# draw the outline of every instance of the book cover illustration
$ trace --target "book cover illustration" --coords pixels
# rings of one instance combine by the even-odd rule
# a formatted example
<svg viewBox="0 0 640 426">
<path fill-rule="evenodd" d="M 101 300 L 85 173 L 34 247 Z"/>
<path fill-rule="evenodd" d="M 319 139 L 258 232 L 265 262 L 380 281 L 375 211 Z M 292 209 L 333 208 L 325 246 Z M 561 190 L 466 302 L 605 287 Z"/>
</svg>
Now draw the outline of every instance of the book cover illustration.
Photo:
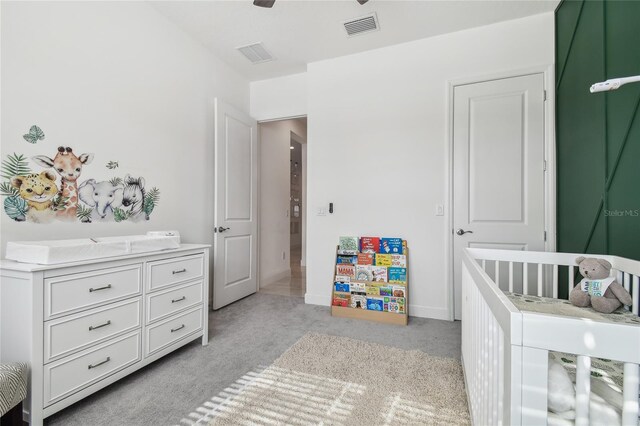
<svg viewBox="0 0 640 426">
<path fill-rule="evenodd" d="M 373 267 L 372 268 L 372 279 L 369 281 L 382 282 L 387 282 L 388 280 L 388 271 L 386 266 L 375 266 Z"/>
<path fill-rule="evenodd" d="M 349 283 L 351 279 L 351 277 L 342 275 L 336 275 L 335 278 L 335 282 L 338 282 Z"/>
<path fill-rule="evenodd" d="M 376 254 L 375 257 L 375 265 L 378 266 L 386 266 L 384 267 L 392 266 L 392 256 L 389 254 Z"/>
<path fill-rule="evenodd" d="M 407 279 L 406 272 L 406 268 L 390 267 L 388 271 L 388 279 L 390 283 L 406 283 Z"/>
<path fill-rule="evenodd" d="M 357 264 L 360 265 L 373 265 L 374 261 L 374 254 L 372 253 L 359 253 L 357 257 Z"/>
<path fill-rule="evenodd" d="M 357 237 L 345 236 L 341 236 L 339 239 L 339 245 L 338 254 L 351 255 L 358 255 L 358 246 L 359 246 Z"/>
<path fill-rule="evenodd" d="M 392 287 L 386 286 L 382 286 L 380 287 L 379 288 L 379 295 L 382 296 L 392 296 L 392 291 L 393 293 Z"/>
<path fill-rule="evenodd" d="M 336 275 L 342 275 L 347 276 L 353 278 L 355 277 L 355 266 L 350 264 L 339 264 L 337 265 L 336 266 Z"/>
<path fill-rule="evenodd" d="M 403 254 L 403 240 L 400 238 L 381 238 L 380 243 L 380 253 L 387 254 Z"/>
<path fill-rule="evenodd" d="M 350 291 L 350 284 L 348 283 L 339 282 L 335 282 L 334 287 L 335 285 L 335 291 L 338 292 L 345 292 L 349 293 Z"/>
<path fill-rule="evenodd" d="M 359 283 L 353 282 L 351 283 L 350 284 L 350 288 L 352 293 L 365 293 L 366 291 L 366 287 L 365 283 Z"/>
<path fill-rule="evenodd" d="M 367 297 L 366 301 L 367 303 L 367 310 L 380 311 L 380 312 L 384 311 L 384 303 L 382 298 Z"/>
<path fill-rule="evenodd" d="M 406 257 L 405 255 L 397 254 L 392 254 L 391 257 L 391 265 L 387 265 L 389 266 L 406 268 Z"/>
<path fill-rule="evenodd" d="M 337 258 L 337 264 L 353 264 L 355 265 L 358 261 L 358 256 L 352 255 L 338 255 Z"/>
<path fill-rule="evenodd" d="M 350 301 L 352 309 L 353 308 L 362 309 L 366 310 L 367 308 L 367 299 L 366 295 L 362 294 L 356 294 L 352 293 Z"/>
<path fill-rule="evenodd" d="M 402 298 L 406 297 L 406 291 L 405 287 L 401 286 L 392 286 L 392 296 L 395 297 L 402 297 Z"/>
<path fill-rule="evenodd" d="M 349 294 L 337 294 L 333 296 L 332 305 L 334 306 L 349 307 L 351 302 L 351 295 Z"/>
<path fill-rule="evenodd" d="M 360 242 L 360 251 L 363 253 L 378 253 L 380 245 L 380 241 L 379 237 L 361 237 Z"/>
<path fill-rule="evenodd" d="M 373 277 L 372 268 L 370 265 L 357 265 L 356 268 L 356 280 L 361 281 L 373 281 Z"/>
<path fill-rule="evenodd" d="M 405 314 L 405 298 L 388 297 L 384 297 L 384 306 L 386 311 L 394 313 Z"/>
<path fill-rule="evenodd" d="M 381 284 L 377 283 L 373 283 L 366 285 L 366 292 L 367 296 L 380 296 L 380 290 Z"/>
</svg>

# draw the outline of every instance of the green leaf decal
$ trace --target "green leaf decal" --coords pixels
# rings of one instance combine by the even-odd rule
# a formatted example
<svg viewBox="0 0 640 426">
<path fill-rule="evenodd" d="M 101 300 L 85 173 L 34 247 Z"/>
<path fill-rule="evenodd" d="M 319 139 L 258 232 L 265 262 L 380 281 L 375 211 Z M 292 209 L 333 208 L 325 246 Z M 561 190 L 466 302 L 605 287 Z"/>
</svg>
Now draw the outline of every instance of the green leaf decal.
<svg viewBox="0 0 640 426">
<path fill-rule="evenodd" d="M 146 194 L 144 201 L 144 205 L 143 209 L 148 220 L 150 215 L 159 201 L 160 192 L 158 188 L 154 187 Z"/>
<path fill-rule="evenodd" d="M 14 153 L 13 155 L 7 155 L 6 159 L 2 161 L 0 168 L 0 175 L 6 179 L 10 179 L 15 176 L 30 174 L 31 170 L 28 165 L 28 161 L 25 155 L 19 154 Z"/>
<path fill-rule="evenodd" d="M 28 134 L 23 135 L 23 138 L 28 142 L 33 144 L 37 142 L 39 140 L 43 140 L 45 137 L 45 135 L 41 128 L 40 129 L 37 125 L 33 125 L 30 129 Z"/>
<path fill-rule="evenodd" d="M 77 217 L 81 222 L 86 223 L 90 223 L 91 221 L 91 215 L 93 211 L 93 209 L 82 205 L 78 205 L 77 214 L 76 212 Z"/>
<path fill-rule="evenodd" d="M 114 218 L 116 222 L 119 222 L 127 220 L 130 216 L 130 212 L 124 210 L 119 208 L 114 208 Z"/>
<path fill-rule="evenodd" d="M 123 184 L 123 179 L 119 177 L 115 177 L 109 180 L 109 182 L 114 186 L 118 186 Z"/>
<path fill-rule="evenodd" d="M 19 194 L 19 190 L 10 184 L 10 182 L 4 182 L 0 184 L 0 195 L 5 196 L 18 196 Z"/>
<path fill-rule="evenodd" d="M 119 165 L 117 161 L 109 161 L 106 165 L 107 168 L 110 169 L 114 169 L 119 167 Z"/>
<path fill-rule="evenodd" d="M 4 201 L 4 208 L 7 215 L 12 219 L 18 221 L 26 221 L 26 213 L 28 209 L 28 206 L 25 200 L 17 196 L 7 197 Z"/>
<path fill-rule="evenodd" d="M 62 197 L 64 196 L 57 194 L 52 200 L 52 207 L 51 205 L 52 210 L 56 211 L 60 211 L 65 210 L 68 200 L 69 202 L 69 197 Z"/>
</svg>

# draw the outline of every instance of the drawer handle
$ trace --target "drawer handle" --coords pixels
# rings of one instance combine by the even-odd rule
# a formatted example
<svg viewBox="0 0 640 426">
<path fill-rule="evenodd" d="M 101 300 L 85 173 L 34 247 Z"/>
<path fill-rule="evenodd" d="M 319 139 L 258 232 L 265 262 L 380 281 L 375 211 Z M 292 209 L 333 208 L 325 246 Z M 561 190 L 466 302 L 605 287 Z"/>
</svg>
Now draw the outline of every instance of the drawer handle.
<svg viewBox="0 0 640 426">
<path fill-rule="evenodd" d="M 186 268 L 184 268 L 180 270 L 176 270 L 172 271 L 172 274 L 176 274 L 183 273 L 187 271 Z"/>
<path fill-rule="evenodd" d="M 95 288 L 91 288 L 90 287 L 89 292 L 93 292 L 103 290 L 112 288 L 112 286 L 113 285 L 109 284 L 107 286 Z"/>
<path fill-rule="evenodd" d="M 185 326 L 183 323 L 182 325 L 174 329 L 171 329 L 171 333 L 178 331 L 186 327 Z"/>
<path fill-rule="evenodd" d="M 172 298 L 171 303 L 174 303 L 182 301 L 186 299 L 186 296 L 182 296 L 181 298 L 177 299 L 173 299 Z"/>
<path fill-rule="evenodd" d="M 89 326 L 89 331 L 90 331 L 101 328 L 107 326 L 111 324 L 111 322 L 109 319 L 108 321 L 102 324 L 95 326 Z"/>
<path fill-rule="evenodd" d="M 108 356 L 105 360 L 100 362 L 96 364 L 91 365 L 91 363 L 88 367 L 88 369 L 92 369 L 104 364 L 110 361 L 112 359 L 109 357 Z"/>
</svg>

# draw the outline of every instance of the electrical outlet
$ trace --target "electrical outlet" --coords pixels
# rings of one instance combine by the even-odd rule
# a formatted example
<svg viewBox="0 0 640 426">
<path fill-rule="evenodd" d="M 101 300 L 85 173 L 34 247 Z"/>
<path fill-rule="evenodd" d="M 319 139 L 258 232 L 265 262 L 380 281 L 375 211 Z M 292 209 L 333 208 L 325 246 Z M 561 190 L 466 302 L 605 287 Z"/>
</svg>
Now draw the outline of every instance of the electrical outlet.
<svg viewBox="0 0 640 426">
<path fill-rule="evenodd" d="M 444 206 L 439 204 L 436 207 L 436 216 L 444 216 Z"/>
</svg>

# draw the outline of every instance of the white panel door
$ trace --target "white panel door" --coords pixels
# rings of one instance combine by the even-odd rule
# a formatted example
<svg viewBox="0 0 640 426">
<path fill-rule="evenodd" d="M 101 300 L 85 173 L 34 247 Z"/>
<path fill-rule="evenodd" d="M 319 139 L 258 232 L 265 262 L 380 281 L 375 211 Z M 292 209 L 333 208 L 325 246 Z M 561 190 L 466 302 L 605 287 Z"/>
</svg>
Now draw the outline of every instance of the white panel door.
<svg viewBox="0 0 640 426">
<path fill-rule="evenodd" d="M 461 250 L 467 247 L 544 251 L 544 85 L 543 74 L 528 75 L 457 86 L 454 88 L 453 147 L 453 186 L 454 310 L 456 319 L 461 319 Z"/>
<path fill-rule="evenodd" d="M 258 177 L 257 148 L 257 123 L 247 115 L 216 99 L 215 106 L 215 191 L 214 276 L 213 308 L 217 309 L 257 291 L 257 181 Z"/>
</svg>

